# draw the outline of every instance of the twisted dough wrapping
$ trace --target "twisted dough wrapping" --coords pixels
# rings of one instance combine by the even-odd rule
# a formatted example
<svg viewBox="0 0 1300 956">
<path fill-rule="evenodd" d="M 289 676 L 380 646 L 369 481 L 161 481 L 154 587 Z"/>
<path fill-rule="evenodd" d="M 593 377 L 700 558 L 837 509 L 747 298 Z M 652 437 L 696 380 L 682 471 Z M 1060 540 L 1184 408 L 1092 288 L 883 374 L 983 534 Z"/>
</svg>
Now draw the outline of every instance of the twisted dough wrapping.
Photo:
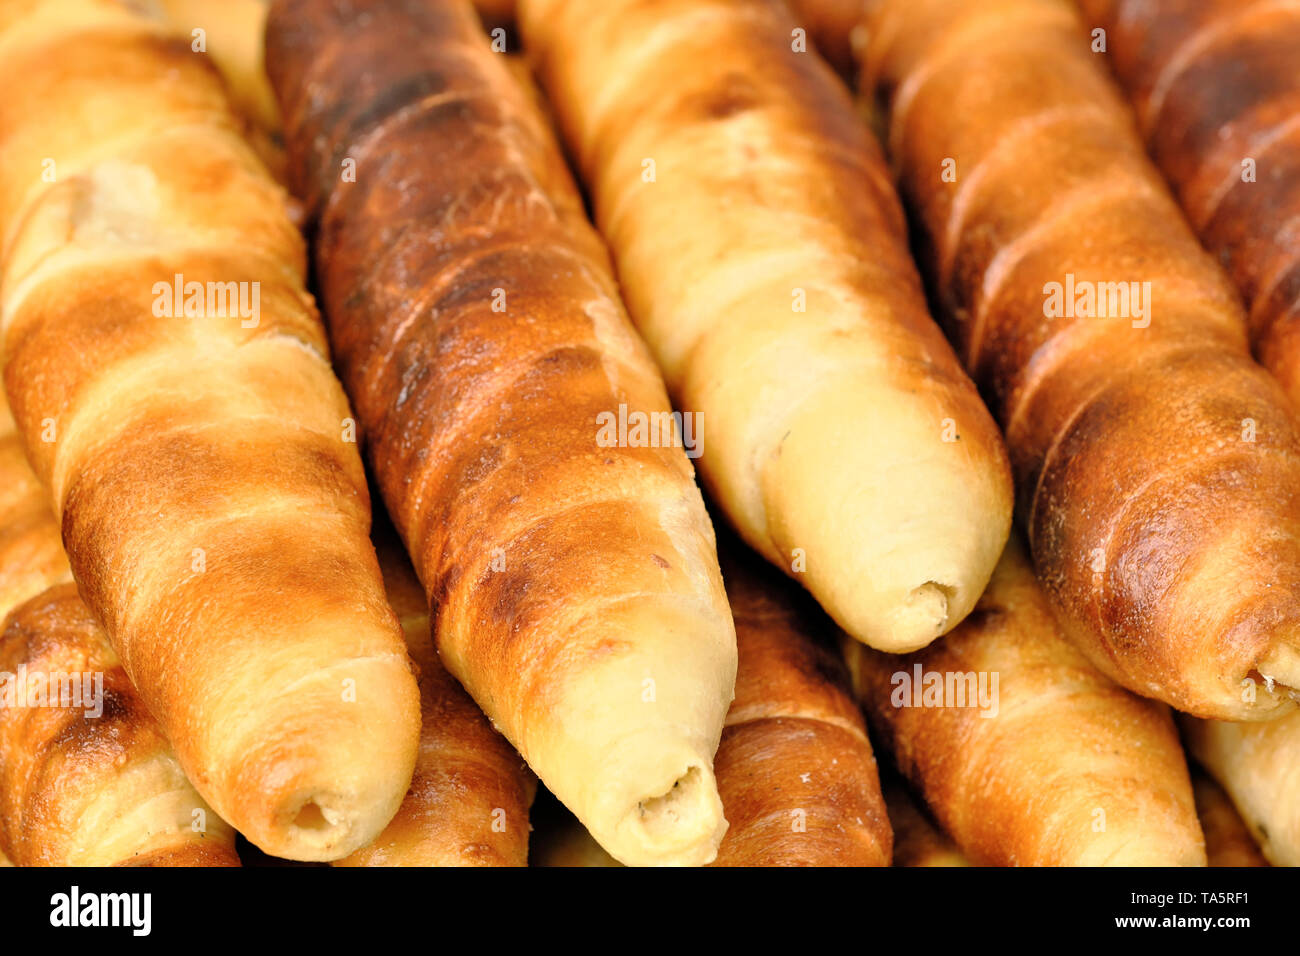
<svg viewBox="0 0 1300 956">
<path fill-rule="evenodd" d="M 670 405 L 654 364 L 625 317 L 608 262 L 536 102 L 513 78 L 505 56 L 493 53 L 468 2 L 380 0 L 345 4 L 297 0 L 274 4 L 268 25 L 268 65 L 283 110 L 294 187 L 319 225 L 314 253 L 338 365 L 354 401 L 380 489 L 430 600 L 441 659 L 541 778 L 617 859 L 634 864 L 700 864 L 712 859 L 726 826 L 711 767 L 735 680 L 735 638 L 717 563 L 712 527 L 682 448 L 602 432 L 601 417 L 668 416 Z"/>
<path fill-rule="evenodd" d="M 225 81 L 233 104 L 263 132 L 277 133 L 281 125 L 275 98 L 265 74 L 263 37 L 270 0 L 143 0 L 183 34 L 192 37 L 195 30 L 203 30 L 203 43 Z"/>
<path fill-rule="evenodd" d="M 0 706 L 0 848 L 20 866 L 239 866 L 234 831 L 203 801 L 184 774 L 171 747 L 132 686 L 99 625 L 70 582 L 53 587 L 11 611 L 0 634 L 0 672 L 12 675 L 76 675 L 84 694 L 103 695 L 92 703 L 85 695 L 75 706 Z"/>
<path fill-rule="evenodd" d="M 678 405 L 702 415 L 701 475 L 747 543 L 802 582 L 852 636 L 885 650 L 906 651 L 925 645 L 957 623 L 972 607 L 994 566 L 1010 527 L 1011 488 L 1000 434 L 930 315 L 907 246 L 903 216 L 875 142 L 859 121 L 846 90 L 818 56 L 791 51 L 794 20 L 779 0 L 537 0 L 520 5 L 520 30 L 592 194 L 598 224 L 613 248 L 629 310 L 658 359 Z"/>
<path fill-rule="evenodd" d="M 409 653 L 418 670 L 422 721 L 420 749 L 410 790 L 393 820 L 370 845 L 333 864 L 337 866 L 523 866 L 527 863 L 529 839 L 529 809 L 537 783 L 516 751 L 493 729 L 483 713 L 441 663 L 433 644 L 427 600 L 393 528 L 385 521 L 377 519 L 374 538 L 389 600 L 403 625 Z"/>
<path fill-rule="evenodd" d="M 197 45 L 196 31 L 201 31 L 203 46 L 222 76 L 233 104 L 248 121 L 245 136 L 279 183 L 285 180 L 285 163 L 281 123 L 276 102 L 265 72 L 263 38 L 270 0 L 133 0 L 181 33 L 195 38 L 191 45 Z"/>
<path fill-rule="evenodd" d="M 368 536 L 369 502 L 360 456 L 349 438 L 348 402 L 331 372 L 323 330 L 304 286 L 303 242 L 284 212 L 284 197 L 244 142 L 214 70 L 187 42 L 108 0 L 0 2 L 0 83 L 9 92 L 0 125 L 0 233 L 4 246 L 2 308 L 5 386 L 29 459 L 50 493 L 80 592 L 108 632 L 121 663 L 174 746 L 186 773 L 215 810 L 266 851 L 303 860 L 337 858 L 370 841 L 393 816 L 409 784 L 419 732 L 418 693 Z M 176 283 L 210 289 L 205 297 L 169 302 Z"/>
<path fill-rule="evenodd" d="M 1205 852 L 1184 757 L 1170 713 L 1163 704 L 1133 696 L 1102 675 L 1059 633 L 1049 607 L 1018 544 L 1013 539 L 976 609 L 958 628 L 928 649 L 902 657 L 881 654 L 850 641 L 843 642 L 854 684 L 873 729 L 944 830 L 975 865 L 1082 866 L 1205 865 Z"/>
<path fill-rule="evenodd" d="M 1107 29 L 1107 51 L 1137 110 L 1141 128 L 1154 159 L 1175 186 L 1183 206 L 1202 239 L 1233 277 L 1249 305 L 1250 332 L 1256 354 L 1281 382 L 1293 400 L 1300 401 L 1300 69 L 1300 5 L 1286 0 L 1167 0 L 1159 4 L 1129 0 L 1081 0 L 1090 23 Z"/>
<path fill-rule="evenodd" d="M 724 575 L 736 625 L 739 656 L 735 700 L 730 708 L 715 762 L 720 794 L 730 825 L 714 866 L 889 866 L 892 850 L 892 833 L 881 793 L 876 764 L 861 713 L 851 695 L 842 661 L 821 641 L 836 630 L 817 605 L 770 569 L 761 566 L 737 544 L 724 551 Z"/>
<path fill-rule="evenodd" d="M 127 679 L 103 631 L 77 595 L 45 495 L 22 454 L 6 402 L 0 394 L 0 623 L 0 678 L 25 699 L 8 700 L 0 687 L 0 861 L 10 858 L 21 865 L 107 865 L 238 866 L 233 830 L 204 803 L 185 777 L 168 742 Z M 48 706 L 50 675 L 101 675 L 80 686 L 83 706 L 25 707 L 27 686 L 15 680 L 20 673 L 45 680 Z"/>
<path fill-rule="evenodd" d="M 1277 716 L 1294 705 L 1287 689 L 1300 687 L 1300 441 L 1295 416 L 1278 385 L 1250 359 L 1237 291 L 1196 240 L 1142 147 L 1129 114 L 1071 5 L 1063 0 L 875 0 L 868 8 L 863 90 L 875 90 L 889 108 L 889 145 L 924 232 L 924 257 L 965 363 L 990 396 L 1005 430 L 1036 570 L 1076 642 L 1099 668 L 1131 689 L 1201 715 L 1250 720 Z M 1262 674 L 1284 685 L 1277 693 L 1248 694 L 1246 688 Z"/>
<path fill-rule="evenodd" d="M 810 599 L 734 544 L 724 551 L 723 568 L 736 625 L 739 654 L 736 691 L 715 760 L 715 771 L 729 827 L 712 866 L 889 866 L 893 835 L 881 793 L 876 764 L 861 713 L 853 700 L 842 661 L 820 640 L 836 629 Z M 593 848 L 579 825 L 563 822 L 544 830 L 533 863 L 542 866 L 604 866 L 612 863 Z"/>
</svg>

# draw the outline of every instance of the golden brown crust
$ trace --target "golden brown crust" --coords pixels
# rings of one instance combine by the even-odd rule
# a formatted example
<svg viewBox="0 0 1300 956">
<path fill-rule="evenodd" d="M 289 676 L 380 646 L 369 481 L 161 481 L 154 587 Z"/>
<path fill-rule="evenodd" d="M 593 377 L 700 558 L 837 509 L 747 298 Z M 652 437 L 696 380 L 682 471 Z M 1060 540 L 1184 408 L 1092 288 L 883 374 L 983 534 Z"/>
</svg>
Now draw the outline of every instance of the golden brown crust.
<svg viewBox="0 0 1300 956">
<path fill-rule="evenodd" d="M 213 68 L 181 38 L 107 0 L 53 0 L 34 7 L 6 2 L 0 20 L 0 78 L 12 93 L 0 122 L 0 233 L 4 238 L 4 380 L 27 454 L 50 493 L 76 579 L 143 698 L 167 731 L 188 774 L 212 805 L 266 850 L 310 859 L 341 856 L 374 837 L 395 811 L 408 785 L 418 734 L 418 694 L 368 537 L 368 496 L 361 460 L 349 437 L 347 401 L 330 369 L 324 334 L 304 286 L 305 248 L 284 210 L 286 199 L 247 147 Z M 179 275 L 185 283 L 220 283 L 248 306 L 246 314 L 212 301 L 189 313 L 166 294 Z"/>
<path fill-rule="evenodd" d="M 137 0 L 149 12 L 164 20 L 183 35 L 191 37 L 191 50 L 201 45 L 221 74 L 233 104 L 249 122 L 245 136 L 278 181 L 284 182 L 285 159 L 281 124 L 275 99 L 265 72 L 263 58 L 263 38 L 269 0 L 142 0 Z"/>
<path fill-rule="evenodd" d="M 997 560 L 1010 523 L 1011 491 L 1002 438 L 930 315 L 906 243 L 905 221 L 877 146 L 858 120 L 845 88 L 815 53 L 791 50 L 792 17 L 779 0 L 533 0 L 520 5 L 520 29 L 591 193 L 598 224 L 613 249 L 629 311 L 655 353 L 679 407 L 700 413 L 703 433 L 701 476 L 731 521 L 752 546 L 807 586 L 834 618 L 857 638 L 886 650 L 924 646 L 967 614 Z"/>
<path fill-rule="evenodd" d="M 223 846 L 216 846 L 209 840 L 201 843 L 190 843 L 177 847 L 157 850 L 135 855 L 114 865 L 134 867 L 236 867 L 242 864 L 234 849 L 228 850 Z"/>
<path fill-rule="evenodd" d="M 268 28 L 268 63 L 286 123 L 292 182 L 317 224 L 317 268 L 338 365 L 353 399 L 380 490 L 434 608 L 436 641 L 444 662 L 549 787 L 582 818 L 616 857 L 638 863 L 702 863 L 712 858 L 725 825 L 710 768 L 734 682 L 735 646 L 710 524 L 687 459 L 678 447 L 617 447 L 601 442 L 601 415 L 667 413 L 670 407 L 658 372 L 626 319 L 607 260 L 542 115 L 489 44 L 468 2 L 360 2 L 348 5 L 297 0 L 273 5 Z"/>
<path fill-rule="evenodd" d="M 409 653 L 419 672 L 422 724 L 420 749 L 410 790 L 393 820 L 374 842 L 333 865 L 340 866 L 526 866 L 528 857 L 529 807 L 536 789 L 536 780 L 516 751 L 492 727 L 484 714 L 443 666 L 432 642 L 426 597 L 392 528 L 377 521 L 375 540 L 389 600 L 402 623 Z"/>
<path fill-rule="evenodd" d="M 924 255 L 966 365 L 991 397 L 1006 434 L 1037 571 L 1072 635 L 1096 665 L 1129 688 L 1203 715 L 1249 720 L 1276 716 L 1293 705 L 1285 691 L 1247 702 L 1242 685 L 1294 651 L 1300 628 L 1300 434 L 1285 395 L 1250 359 L 1236 290 L 1199 245 L 1145 154 L 1128 113 L 1072 6 L 1063 0 L 876 0 L 869 7 L 864 89 L 873 89 L 890 108 L 889 144 L 923 228 Z M 1089 314 L 1087 292 L 1114 293 L 1118 312 L 1133 282 L 1148 307 L 1105 317 Z M 1052 293 L 1063 295 L 1069 281 L 1082 297 L 1082 314 L 1049 316 Z"/>
<path fill-rule="evenodd" d="M 79 865 L 238 866 L 233 831 L 209 809 L 184 776 L 166 739 L 136 694 L 98 624 L 70 584 L 63 583 L 12 610 L 0 635 L 0 673 L 15 686 L 13 701 L 0 694 L 0 848 L 18 865 Z M 60 687 L 57 707 L 53 687 L 57 679 Z"/>
<path fill-rule="evenodd" d="M 191 38 L 191 48 L 202 42 L 203 49 L 213 60 L 225 81 L 234 105 L 261 130 L 275 132 L 280 126 L 277 104 L 265 74 L 263 59 L 263 37 L 270 0 L 221 0 L 217 4 L 207 0 L 146 0 L 181 34 Z M 201 38 L 193 35 L 201 30 Z"/>
<path fill-rule="evenodd" d="M 1250 328 L 1256 355 L 1280 380 L 1293 399 L 1300 399 L 1300 73 L 1295 66 L 1300 43 L 1300 7 L 1274 0 L 1174 0 L 1157 4 L 1119 0 L 1082 0 L 1088 23 L 1106 29 L 1108 57 L 1130 94 L 1151 154 L 1175 186 L 1184 208 L 1205 243 L 1233 277 L 1249 305 Z"/>
<path fill-rule="evenodd" d="M 883 655 L 851 642 L 843 642 L 856 688 L 874 730 L 944 830 L 976 865 L 1205 865 L 1205 852 L 1183 754 L 1169 710 L 1162 704 L 1134 696 L 1101 674 L 1058 632 L 1052 613 L 1018 545 L 1012 542 L 973 614 L 942 641 L 923 651 L 900 657 Z"/>
<path fill-rule="evenodd" d="M 1228 796 L 1214 780 L 1203 772 L 1194 771 L 1192 779 L 1197 812 L 1205 838 L 1208 866 L 1213 867 L 1258 867 L 1270 866 Z"/>
<path fill-rule="evenodd" d="M 852 698 L 843 662 L 822 642 L 837 630 L 816 605 L 770 568 L 762 567 L 734 541 L 724 562 L 724 575 L 736 625 L 739 657 L 735 695 L 714 764 L 729 829 L 713 866 L 888 866 L 893 838 L 879 787 L 876 765 L 861 714 Z"/>
<path fill-rule="evenodd" d="M 0 393 L 0 859 L 9 855 L 22 864 L 108 865 L 149 859 L 151 865 L 237 865 L 233 831 L 208 808 L 184 777 L 169 744 L 127 680 L 103 632 L 77 594 L 46 495 L 23 456 L 5 398 Z M 50 673 L 91 674 L 91 685 L 80 684 L 83 699 L 103 691 L 102 715 L 86 717 L 102 708 L 90 700 L 84 708 L 26 709 L 17 696 L 10 700 L 3 685 L 16 679 L 20 667 L 47 680 Z M 193 810 L 202 810 L 203 830 L 194 830 Z M 95 673 L 103 675 L 97 688 Z"/>
</svg>

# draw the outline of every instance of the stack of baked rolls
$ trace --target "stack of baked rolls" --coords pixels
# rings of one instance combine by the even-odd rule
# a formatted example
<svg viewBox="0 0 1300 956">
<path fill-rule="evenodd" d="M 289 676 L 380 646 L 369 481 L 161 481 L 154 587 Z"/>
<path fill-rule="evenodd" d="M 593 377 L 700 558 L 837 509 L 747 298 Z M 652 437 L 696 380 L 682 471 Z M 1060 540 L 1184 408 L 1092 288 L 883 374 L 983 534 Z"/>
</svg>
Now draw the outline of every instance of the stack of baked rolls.
<svg viewBox="0 0 1300 956">
<path fill-rule="evenodd" d="M 0 0 L 0 360 L 0 861 L 21 865 L 240 865 L 292 861 L 352 866 L 1247 866 L 1300 864 L 1300 435 L 1290 343 L 1300 231 L 1292 220 L 1297 90 L 1285 53 L 1300 24 L 1284 4 L 1102 0 L 367 0 Z"/>
</svg>

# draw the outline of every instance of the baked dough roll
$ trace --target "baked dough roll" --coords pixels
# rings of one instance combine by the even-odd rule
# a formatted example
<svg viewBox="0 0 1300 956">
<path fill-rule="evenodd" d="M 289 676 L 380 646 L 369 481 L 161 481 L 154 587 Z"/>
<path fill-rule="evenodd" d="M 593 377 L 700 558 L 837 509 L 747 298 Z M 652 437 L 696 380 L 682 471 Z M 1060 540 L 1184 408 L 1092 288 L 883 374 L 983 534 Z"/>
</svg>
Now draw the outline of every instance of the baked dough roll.
<svg viewBox="0 0 1300 956">
<path fill-rule="evenodd" d="M 340 866 L 526 866 L 529 838 L 529 808 L 536 790 L 536 780 L 516 751 L 493 729 L 484 714 L 440 662 L 432 640 L 427 600 L 396 534 L 386 520 L 377 520 L 374 538 L 390 604 L 404 627 L 409 655 L 417 667 L 421 696 L 422 725 L 419 754 L 411 787 L 396 816 L 374 842 L 333 865 Z"/>
<path fill-rule="evenodd" d="M 285 180 L 285 161 L 281 123 L 275 98 L 265 71 L 263 40 L 269 0 L 135 0 L 179 32 L 191 38 L 191 49 L 206 52 L 222 75 L 233 105 L 250 122 L 245 136 L 280 183 Z"/>
<path fill-rule="evenodd" d="M 1204 242 L 1231 274 L 1248 303 L 1251 338 L 1257 357 L 1277 376 L 1292 399 L 1300 402 L 1300 68 L 1300 5 L 1274 0 L 1173 0 L 1156 4 L 1131 0 L 1082 0 L 1088 26 L 1106 29 L 1109 59 L 1129 92 L 1150 152 L 1175 187 L 1184 209 Z"/>
<path fill-rule="evenodd" d="M 208 808 L 184 776 L 170 746 L 126 678 L 101 628 L 77 595 L 48 503 L 18 446 L 7 404 L 0 394 L 0 846 L 0 862 L 7 857 L 23 865 L 237 865 L 234 831 Z"/>
<path fill-rule="evenodd" d="M 865 725 L 849 689 L 843 663 L 820 641 L 836 629 L 812 600 L 735 544 L 724 552 L 724 575 L 736 625 L 739 654 L 736 693 L 713 765 L 729 826 L 713 866 L 888 866 L 891 858 L 892 834 Z M 572 826 L 562 823 L 546 828 L 539 866 L 609 865 L 589 849 Z"/>
<path fill-rule="evenodd" d="M 871 725 L 941 827 L 975 865 L 1082 866 L 1144 866 L 1205 865 L 1205 851 L 1184 756 L 1171 715 L 1163 704 L 1132 695 L 1101 674 L 1059 633 L 1051 611 L 1018 544 L 1013 539 L 972 615 L 941 642 L 906 657 L 884 655 L 847 640 L 843 644 L 855 685 Z"/>
<path fill-rule="evenodd" d="M 1300 436 L 1293 411 L 1277 384 L 1251 360 L 1237 291 L 1192 234 L 1133 129 L 1132 118 L 1071 5 L 1063 0 L 875 0 L 868 6 L 865 89 L 876 91 L 889 109 L 889 145 L 923 229 L 923 255 L 958 349 L 1004 426 L 1036 570 L 1072 637 L 1098 667 L 1130 689 L 1204 716 L 1254 720 L 1277 716 L 1294 706 L 1290 691 L 1300 687 Z M 1280 684 L 1276 693 L 1253 693 L 1262 675 Z"/>
<path fill-rule="evenodd" d="M 268 27 L 268 65 L 284 113 L 292 178 L 318 224 L 316 269 L 340 371 L 353 399 L 377 482 L 433 607 L 435 638 L 442 660 L 553 793 L 572 809 L 611 854 L 625 863 L 698 865 L 712 860 L 726 825 L 711 766 L 734 685 L 736 639 L 718 568 L 713 530 L 683 448 L 658 371 L 624 315 L 607 258 L 536 102 L 513 78 L 505 56 L 494 54 L 468 1 L 337 3 L 295 0 L 273 5 Z"/>
<path fill-rule="evenodd" d="M 893 865 L 899 867 L 969 867 L 970 863 L 948 836 L 941 831 L 925 811 L 917 805 L 902 782 L 896 778 L 882 774 L 882 790 L 894 836 Z"/>
<path fill-rule="evenodd" d="M 817 605 L 735 543 L 724 556 L 724 575 L 736 626 L 739 656 L 735 695 L 714 763 L 719 789 L 730 825 L 714 866 L 889 866 L 893 838 L 881 793 L 876 762 L 841 660 L 823 641 L 837 631 Z"/>
<path fill-rule="evenodd" d="M 1277 721 L 1244 723 L 1200 720 L 1189 717 L 1182 718 L 1182 729 L 1189 751 L 1210 773 L 1229 795 L 1265 857 L 1277 866 L 1300 866 L 1300 714 L 1291 714 Z"/>
<path fill-rule="evenodd" d="M 10 612 L 0 636 L 0 679 L 10 686 L 0 688 L 0 849 L 20 866 L 239 866 L 234 832 L 201 798 L 182 771 L 173 749 L 133 688 L 97 621 L 77 594 L 74 583 L 56 585 Z"/>
<path fill-rule="evenodd" d="M 1265 867 L 1269 864 L 1228 796 L 1214 780 L 1203 772 L 1194 770 L 1192 778 L 1197 813 L 1206 842 L 1207 859 L 1209 867 Z"/>
<path fill-rule="evenodd" d="M 658 359 L 678 406 L 702 417 L 701 475 L 728 517 L 752 546 L 808 587 L 830 614 L 856 638 L 883 650 L 904 651 L 924 646 L 966 616 L 987 581 L 1008 534 L 1012 490 L 1000 434 L 930 315 L 907 246 L 904 218 L 876 144 L 857 118 L 847 91 L 817 55 L 791 51 L 792 16 L 778 0 L 533 0 L 519 6 L 523 36 L 592 194 L 598 224 L 611 245 L 630 312 Z"/>
<path fill-rule="evenodd" d="M 5 243 L 2 300 L 5 387 L 29 458 L 49 491 L 80 592 L 108 633 L 146 708 L 157 717 L 192 782 L 218 813 L 265 850 L 289 858 L 330 860 L 372 841 L 394 815 L 410 782 L 419 731 L 418 691 L 368 536 L 369 500 L 346 399 L 330 368 L 324 331 L 305 288 L 303 241 L 284 213 L 284 197 L 244 142 L 214 69 L 183 39 L 107 0 L 53 0 L 38 5 L 0 1 L 0 83 L 9 93 L 0 127 L 0 231 Z"/>
</svg>

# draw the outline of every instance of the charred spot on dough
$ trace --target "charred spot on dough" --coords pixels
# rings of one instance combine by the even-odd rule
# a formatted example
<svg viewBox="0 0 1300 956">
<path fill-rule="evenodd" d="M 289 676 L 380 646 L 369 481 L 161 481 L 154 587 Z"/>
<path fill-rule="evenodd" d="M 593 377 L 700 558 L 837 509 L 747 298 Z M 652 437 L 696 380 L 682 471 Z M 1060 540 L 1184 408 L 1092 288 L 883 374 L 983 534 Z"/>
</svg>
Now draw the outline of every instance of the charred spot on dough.
<svg viewBox="0 0 1300 956">
<path fill-rule="evenodd" d="M 651 556 L 652 561 L 661 568 L 665 570 L 671 570 L 671 564 L 657 553 L 652 553 Z"/>
<path fill-rule="evenodd" d="M 1278 336 L 1288 333 L 1295 334 L 1295 326 L 1300 326 L 1300 259 L 1297 259 L 1283 274 L 1268 291 L 1267 298 L 1259 311 L 1266 315 L 1274 316 L 1269 336 Z"/>
<path fill-rule="evenodd" d="M 111 760 L 124 753 L 131 747 L 130 742 L 141 735 L 136 726 L 145 715 L 128 693 L 105 686 L 102 695 L 102 712 L 99 717 L 84 716 L 84 711 L 94 704 L 88 701 L 83 709 L 64 709 L 70 719 L 49 742 L 48 749 L 68 755 L 102 756 Z"/>
<path fill-rule="evenodd" d="M 505 571 L 493 572 L 487 562 L 483 562 L 477 579 L 473 586 L 474 591 L 486 598 L 485 603 L 494 624 L 509 626 L 511 638 L 516 638 L 528 630 L 529 616 L 526 608 L 532 584 L 535 578 L 535 569 L 530 567 L 530 555 L 526 553 L 516 560 L 507 561 Z"/>
<path fill-rule="evenodd" d="M 98 720 L 102 722 L 111 722 L 117 720 L 127 721 L 132 720 L 135 715 L 143 716 L 143 710 L 133 696 L 134 691 L 111 687 L 105 684 L 102 700 L 103 711 Z"/>
</svg>

